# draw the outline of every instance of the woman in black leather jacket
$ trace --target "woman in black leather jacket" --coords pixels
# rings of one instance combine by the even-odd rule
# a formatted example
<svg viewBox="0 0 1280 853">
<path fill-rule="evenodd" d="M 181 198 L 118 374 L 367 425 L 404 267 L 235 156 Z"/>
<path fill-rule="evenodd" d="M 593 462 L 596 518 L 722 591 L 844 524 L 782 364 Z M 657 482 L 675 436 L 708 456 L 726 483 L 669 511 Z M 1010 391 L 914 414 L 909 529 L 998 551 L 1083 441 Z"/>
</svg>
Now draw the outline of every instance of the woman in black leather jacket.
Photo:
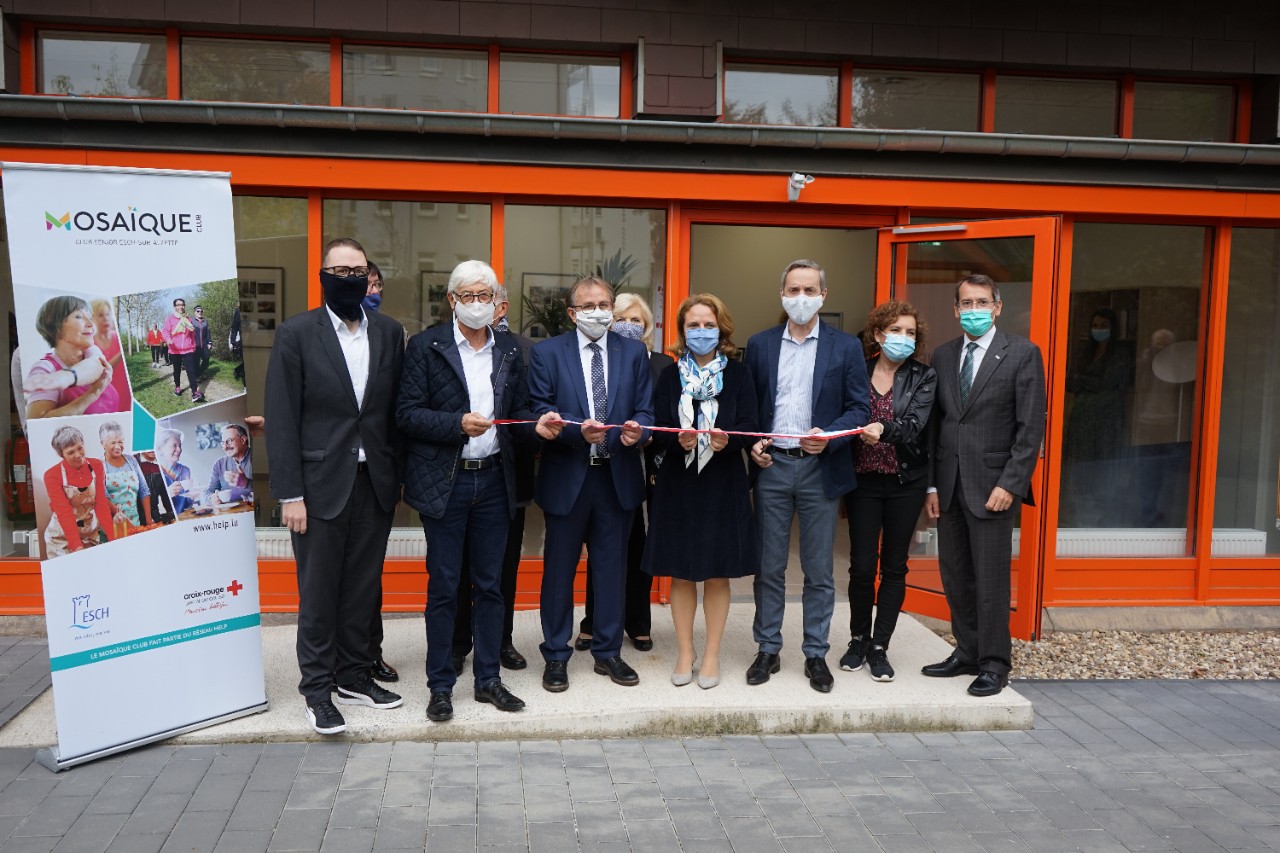
<svg viewBox="0 0 1280 853">
<path fill-rule="evenodd" d="M 886 653 L 905 597 L 908 554 L 912 537 L 924 502 L 928 475 L 928 452 L 925 431 L 932 411 L 937 380 L 934 370 L 911 356 L 923 348 L 926 330 L 915 307 L 905 302 L 891 299 L 871 310 L 862 337 L 867 353 L 871 391 L 871 421 L 853 450 L 857 487 L 844 496 L 851 542 L 849 595 L 851 643 L 840 662 L 843 670 L 858 671 L 865 663 L 875 681 L 892 681 L 895 675 Z M 880 580 L 878 599 L 874 588 L 878 562 Z M 872 625 L 872 603 L 876 605 L 875 621 Z"/>
</svg>

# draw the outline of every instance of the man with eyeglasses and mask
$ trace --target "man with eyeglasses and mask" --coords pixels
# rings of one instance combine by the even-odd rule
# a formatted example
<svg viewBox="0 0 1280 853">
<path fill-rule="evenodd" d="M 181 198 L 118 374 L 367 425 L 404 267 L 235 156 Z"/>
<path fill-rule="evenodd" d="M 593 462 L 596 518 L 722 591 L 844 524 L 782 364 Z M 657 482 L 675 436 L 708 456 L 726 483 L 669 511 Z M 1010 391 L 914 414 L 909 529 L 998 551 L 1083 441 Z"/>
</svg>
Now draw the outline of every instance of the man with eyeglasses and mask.
<svg viewBox="0 0 1280 853">
<path fill-rule="evenodd" d="M 528 425 L 499 428 L 494 419 L 531 420 L 524 360 L 519 344 L 509 335 L 491 330 L 495 312 L 496 275 L 487 263 L 471 260 L 460 263 L 450 275 L 446 292 L 454 321 L 423 331 L 410 339 L 397 407 L 397 423 L 407 443 L 405 502 L 420 512 L 427 542 L 429 576 L 426 607 L 428 720 L 444 723 L 453 717 L 452 694 L 457 678 L 452 656 L 457 599 L 465 545 L 470 559 L 471 588 L 461 594 L 473 597 L 474 699 L 510 713 L 526 707 L 501 681 L 499 658 L 503 620 L 501 570 L 507 537 L 495 534 L 506 530 L 515 511 L 515 442 L 534 440 Z"/>
<path fill-rule="evenodd" d="M 368 262 L 362 246 L 352 238 L 338 238 L 326 245 L 319 274 L 325 304 L 290 318 L 278 327 L 267 370 L 265 404 L 271 490 L 280 499 L 283 524 L 291 531 L 299 589 L 297 652 L 308 721 L 320 735 L 344 732 L 347 724 L 331 699 L 336 685 L 338 703 L 385 709 L 402 705 L 402 698 L 374 683 L 369 672 L 369 614 L 373 609 L 401 480 L 401 440 L 394 419 L 404 351 L 404 330 L 394 319 L 361 308 L 368 288 Z"/>
<path fill-rule="evenodd" d="M 929 517 L 938 520 L 940 573 L 957 648 L 945 661 L 923 667 L 922 674 L 932 677 L 977 676 L 967 689 L 972 696 L 998 695 L 1007 684 L 1011 665 L 1009 619 L 1012 530 L 1023 500 L 1032 503 L 1031 482 L 1045 431 L 1046 395 L 1043 361 L 1039 349 L 1027 339 L 998 330 L 993 323 L 1003 309 L 998 285 L 987 275 L 975 274 L 963 278 L 956 287 L 954 311 L 964 335 L 939 346 L 930 362 L 938 377 L 933 423 L 938 425 L 930 458 L 930 485 L 924 506 Z"/>
<path fill-rule="evenodd" d="M 534 497 L 545 513 L 546 533 L 541 597 L 543 688 L 551 692 L 565 691 L 569 683 L 567 665 L 573 651 L 573 583 L 584 542 L 592 555 L 591 570 L 595 596 L 592 647 L 594 672 L 626 687 L 639 684 L 638 674 L 621 658 L 626 548 L 633 513 L 645 497 L 642 451 L 653 422 L 653 386 L 647 348 L 639 341 L 625 339 L 609 330 L 613 322 L 613 287 L 598 276 L 578 278 L 567 294 L 567 312 L 576 329 L 536 344 L 531 351 L 529 373 L 530 401 L 535 412 L 544 417 L 537 430 L 544 438 Z"/>
</svg>

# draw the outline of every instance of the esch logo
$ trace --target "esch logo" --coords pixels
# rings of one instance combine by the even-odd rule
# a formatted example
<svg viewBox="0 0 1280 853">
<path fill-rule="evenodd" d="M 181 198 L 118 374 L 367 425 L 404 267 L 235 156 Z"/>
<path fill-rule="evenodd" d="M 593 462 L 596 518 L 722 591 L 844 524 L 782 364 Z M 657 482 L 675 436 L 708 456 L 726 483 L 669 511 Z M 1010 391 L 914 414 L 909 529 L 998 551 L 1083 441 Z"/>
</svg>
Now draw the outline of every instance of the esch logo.
<svg viewBox="0 0 1280 853">
<path fill-rule="evenodd" d="M 69 628 L 85 630 L 94 627 L 94 623 L 105 621 L 109 616 L 109 607 L 99 607 L 95 608 L 91 606 L 90 595 L 72 596 L 73 621 Z"/>
<path fill-rule="evenodd" d="M 46 231 L 62 230 L 69 231 L 113 233 L 147 233 L 157 236 L 171 234 L 203 232 L 202 214 L 186 212 L 156 212 L 140 211 L 137 207 L 127 206 L 125 211 L 88 211 L 66 212 L 61 217 L 45 210 L 45 221 Z"/>
</svg>

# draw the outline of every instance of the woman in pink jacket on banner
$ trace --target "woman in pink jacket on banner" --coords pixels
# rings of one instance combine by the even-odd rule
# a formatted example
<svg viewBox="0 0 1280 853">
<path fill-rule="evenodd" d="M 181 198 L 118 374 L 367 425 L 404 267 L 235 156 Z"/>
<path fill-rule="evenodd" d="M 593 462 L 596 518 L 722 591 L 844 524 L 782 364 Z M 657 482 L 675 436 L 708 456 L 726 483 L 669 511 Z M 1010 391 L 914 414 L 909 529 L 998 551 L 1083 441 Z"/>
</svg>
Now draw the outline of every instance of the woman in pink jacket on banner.
<svg viewBox="0 0 1280 853">
<path fill-rule="evenodd" d="M 128 397 L 122 400 L 113 385 L 113 370 L 107 357 L 95 343 L 96 329 L 89 304 L 79 296 L 64 295 L 50 298 L 38 309 L 36 329 L 52 349 L 30 365 L 23 384 L 28 419 L 126 411 L 131 406 Z"/>
<path fill-rule="evenodd" d="M 174 395 L 181 397 L 183 390 L 180 377 L 185 369 L 193 403 L 203 402 L 204 398 L 197 385 L 195 348 L 196 350 L 195 327 L 191 319 L 187 316 L 185 299 L 178 297 L 173 300 L 173 311 L 166 319 L 161 331 L 168 348 L 173 368 Z"/>
</svg>

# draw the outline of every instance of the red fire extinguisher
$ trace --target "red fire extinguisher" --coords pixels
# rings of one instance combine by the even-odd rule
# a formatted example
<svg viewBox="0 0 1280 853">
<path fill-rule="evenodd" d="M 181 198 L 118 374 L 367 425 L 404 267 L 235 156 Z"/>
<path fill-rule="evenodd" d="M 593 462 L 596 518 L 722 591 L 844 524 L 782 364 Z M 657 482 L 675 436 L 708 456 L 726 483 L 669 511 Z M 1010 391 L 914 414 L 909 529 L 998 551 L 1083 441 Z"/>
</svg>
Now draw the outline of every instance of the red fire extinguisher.
<svg viewBox="0 0 1280 853">
<path fill-rule="evenodd" d="M 30 520 L 34 518 L 33 476 L 30 465 L 29 445 L 26 438 L 20 430 L 14 429 L 10 438 L 6 444 L 6 461 L 4 487 L 6 503 L 10 517 L 14 519 Z"/>
</svg>

